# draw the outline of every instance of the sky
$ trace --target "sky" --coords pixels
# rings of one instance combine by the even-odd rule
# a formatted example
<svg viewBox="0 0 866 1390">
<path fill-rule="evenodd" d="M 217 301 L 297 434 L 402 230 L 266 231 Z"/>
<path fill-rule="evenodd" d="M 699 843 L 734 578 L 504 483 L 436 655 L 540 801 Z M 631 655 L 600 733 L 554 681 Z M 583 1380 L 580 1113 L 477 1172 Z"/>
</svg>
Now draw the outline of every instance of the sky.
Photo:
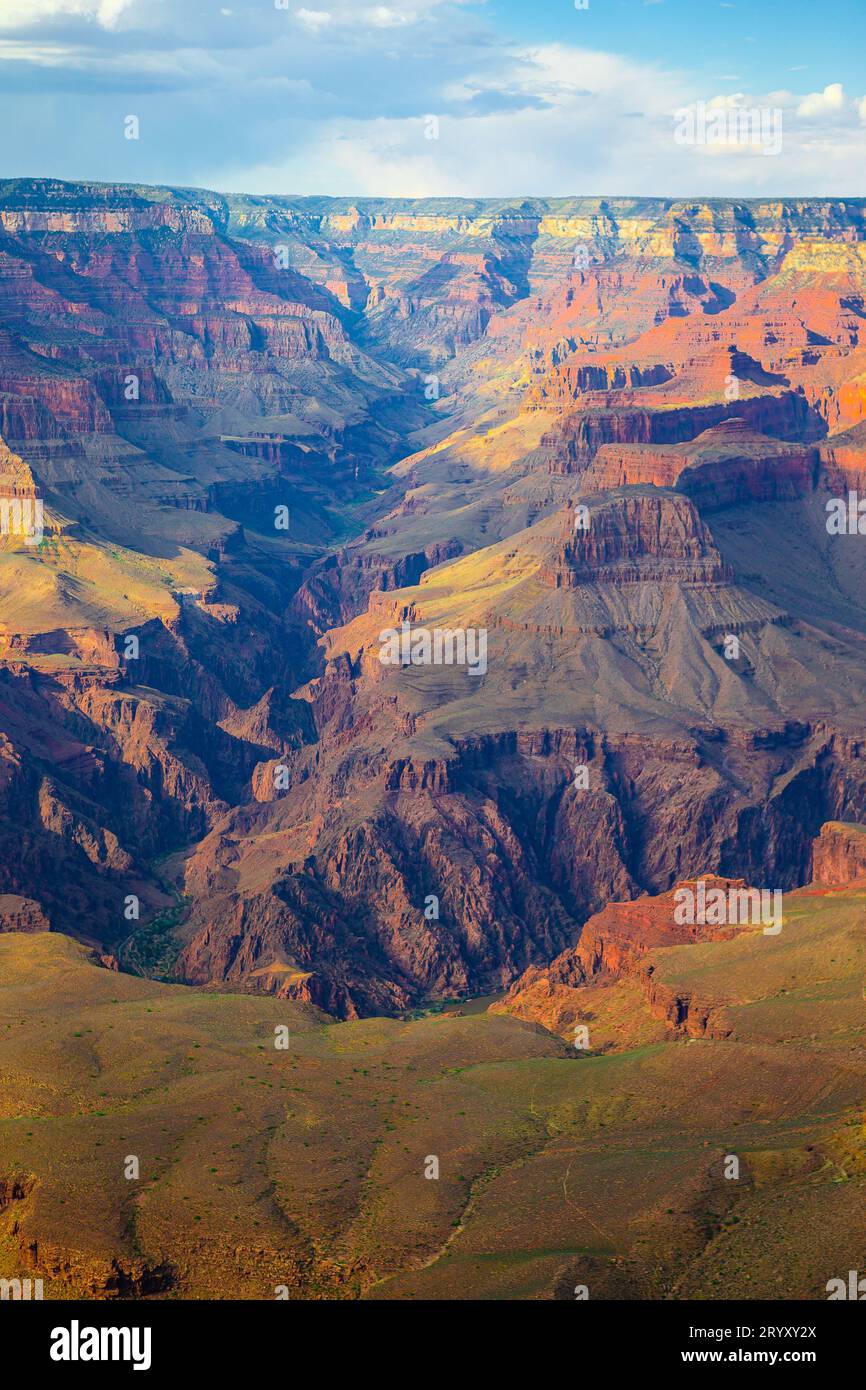
<svg viewBox="0 0 866 1390">
<path fill-rule="evenodd" d="M 0 175 L 197 186 L 232 192 L 387 197 L 461 196 L 470 197 L 654 195 L 676 197 L 866 196 L 866 0 L 387 0 L 35 0 L 0 0 Z"/>
</svg>

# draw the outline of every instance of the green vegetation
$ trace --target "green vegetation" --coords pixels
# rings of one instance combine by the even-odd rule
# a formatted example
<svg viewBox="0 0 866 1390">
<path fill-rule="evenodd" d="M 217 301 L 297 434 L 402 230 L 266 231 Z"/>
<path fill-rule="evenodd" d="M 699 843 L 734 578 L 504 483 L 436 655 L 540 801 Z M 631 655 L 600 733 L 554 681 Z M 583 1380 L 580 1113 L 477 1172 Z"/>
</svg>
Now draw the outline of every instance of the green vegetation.
<svg viewBox="0 0 866 1390">
<path fill-rule="evenodd" d="M 124 941 L 118 949 L 118 958 L 122 968 L 134 974 L 157 980 L 170 981 L 173 977 L 174 967 L 182 948 L 175 931 L 188 912 L 190 899 L 175 892 L 177 900 L 175 905 L 162 911 L 141 926 Z"/>
</svg>

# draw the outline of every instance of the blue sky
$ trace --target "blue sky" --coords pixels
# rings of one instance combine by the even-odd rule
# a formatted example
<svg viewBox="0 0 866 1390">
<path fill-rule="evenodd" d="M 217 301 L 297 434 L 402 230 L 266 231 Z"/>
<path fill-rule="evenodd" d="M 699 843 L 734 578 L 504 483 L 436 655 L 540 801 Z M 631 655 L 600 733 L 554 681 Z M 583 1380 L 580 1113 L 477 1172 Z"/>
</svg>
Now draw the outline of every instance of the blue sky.
<svg viewBox="0 0 866 1390">
<path fill-rule="evenodd" d="M 591 0 L 584 10 L 569 0 L 127 0 L 0 0 L 0 174 L 196 185 L 235 191 L 383 196 L 475 195 L 866 196 L 866 0 Z M 674 138 L 683 110 L 698 112 L 698 137 Z M 138 117 L 139 139 L 125 139 L 125 117 Z M 724 123 L 706 138 L 707 112 Z"/>
<path fill-rule="evenodd" d="M 665 64 L 707 75 L 734 74 L 751 90 L 773 89 L 808 80 L 815 89 L 840 81 L 853 89 L 866 86 L 866 3 L 862 0 L 755 0 L 732 0 L 727 6 L 716 0 L 665 0 L 661 3 L 647 3 L 643 0 L 606 0 L 577 15 L 570 3 L 532 4 L 530 0 L 494 0 L 487 8 L 503 31 L 522 43 L 577 40 L 576 23 L 590 46 L 621 53 L 637 60 L 650 55 Z"/>
</svg>

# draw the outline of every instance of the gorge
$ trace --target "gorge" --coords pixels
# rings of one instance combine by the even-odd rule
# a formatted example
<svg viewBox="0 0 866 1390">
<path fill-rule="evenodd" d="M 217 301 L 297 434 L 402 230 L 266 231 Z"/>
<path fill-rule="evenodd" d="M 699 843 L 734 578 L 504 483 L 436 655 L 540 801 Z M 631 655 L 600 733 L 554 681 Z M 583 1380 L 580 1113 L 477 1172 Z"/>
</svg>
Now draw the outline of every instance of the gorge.
<svg viewBox="0 0 866 1390">
<path fill-rule="evenodd" d="M 612 899 L 666 891 L 680 878 L 712 871 L 787 890 L 809 881 L 812 843 L 824 821 L 866 819 L 859 709 L 866 681 L 862 554 L 824 525 L 828 500 L 856 487 L 863 474 L 865 203 L 557 199 L 509 201 L 285 199 L 21 180 L 0 184 L 0 428 L 7 495 L 39 494 L 47 524 L 37 547 L 10 533 L 0 545 L 3 891 L 34 900 L 51 924 L 110 954 L 130 930 L 123 903 L 135 896 L 143 925 L 183 903 L 159 952 L 162 978 L 278 993 L 348 1017 L 499 988 L 575 941 L 586 918 Z M 406 625 L 485 632 L 489 667 L 381 665 L 378 634 Z M 437 923 L 422 914 L 429 892 L 443 905 Z M 573 786 L 575 760 L 591 769 L 586 789 Z M 590 516 L 585 533 L 570 522 L 578 505 Z"/>
</svg>

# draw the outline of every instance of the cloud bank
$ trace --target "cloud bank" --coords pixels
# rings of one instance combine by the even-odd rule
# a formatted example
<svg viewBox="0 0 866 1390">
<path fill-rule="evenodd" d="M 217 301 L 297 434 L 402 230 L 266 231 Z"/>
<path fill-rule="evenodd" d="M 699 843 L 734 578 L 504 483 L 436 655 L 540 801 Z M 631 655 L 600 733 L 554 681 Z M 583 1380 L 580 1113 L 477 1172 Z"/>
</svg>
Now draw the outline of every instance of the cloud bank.
<svg viewBox="0 0 866 1390">
<path fill-rule="evenodd" d="M 16 132 L 3 151 L 3 174 L 203 185 L 233 191 L 398 196 L 627 195 L 709 196 L 866 195 L 866 96 L 833 81 L 817 91 L 793 89 L 802 76 L 792 70 L 790 91 L 724 92 L 737 76 L 721 74 L 715 82 L 684 67 L 569 42 L 516 43 L 494 27 L 486 6 L 470 0 L 406 0 L 381 6 L 320 0 L 229 0 L 224 4 L 189 5 L 178 0 L 0 0 L 0 116 L 3 130 Z M 747 119 L 729 121 L 733 139 L 686 142 L 676 139 L 677 112 L 726 110 L 778 112 L 780 140 L 772 152 L 740 136 Z M 130 113 L 138 116 L 140 139 L 126 140 L 123 124 Z"/>
</svg>

